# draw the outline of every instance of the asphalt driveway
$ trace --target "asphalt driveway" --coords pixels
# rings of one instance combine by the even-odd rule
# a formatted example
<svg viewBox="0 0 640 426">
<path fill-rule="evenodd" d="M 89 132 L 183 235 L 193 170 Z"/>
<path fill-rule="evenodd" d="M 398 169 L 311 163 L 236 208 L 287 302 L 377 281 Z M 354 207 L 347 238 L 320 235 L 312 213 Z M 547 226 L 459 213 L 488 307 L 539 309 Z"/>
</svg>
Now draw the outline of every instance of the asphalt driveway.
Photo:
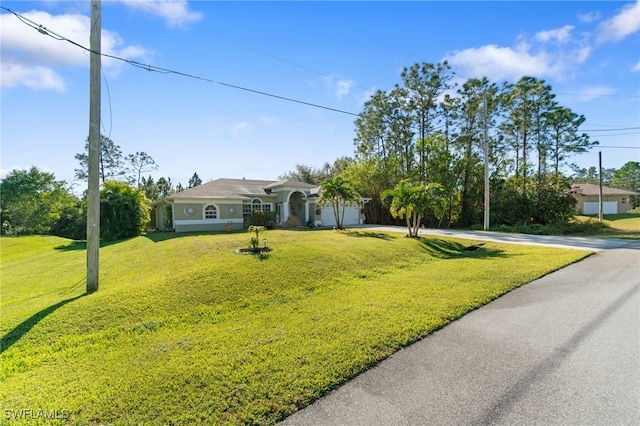
<svg viewBox="0 0 640 426">
<path fill-rule="evenodd" d="M 542 237 L 492 233 L 424 230 L 429 234 L 523 244 L 540 244 L 593 249 L 596 253 L 582 261 L 562 269 L 515 290 L 397 353 L 305 409 L 284 420 L 281 425 L 486 425 L 640 425 L 640 241 L 618 240 L 590 240 L 560 237 Z"/>
</svg>

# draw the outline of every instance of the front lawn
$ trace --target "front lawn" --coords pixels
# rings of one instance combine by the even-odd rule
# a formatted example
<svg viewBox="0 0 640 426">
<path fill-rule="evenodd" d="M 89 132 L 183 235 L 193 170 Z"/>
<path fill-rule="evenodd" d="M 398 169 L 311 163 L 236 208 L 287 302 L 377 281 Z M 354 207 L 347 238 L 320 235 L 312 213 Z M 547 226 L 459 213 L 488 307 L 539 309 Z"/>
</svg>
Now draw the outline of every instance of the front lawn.
<svg viewBox="0 0 640 426">
<path fill-rule="evenodd" d="M 100 252 L 100 290 L 85 296 L 85 245 L 56 237 L 1 237 L 0 242 L 2 367 L 0 393 L 3 414 L 14 421 L 22 409 L 25 424 L 41 409 L 58 415 L 60 423 L 85 424 L 273 424 L 398 350 L 516 287 L 587 256 L 589 252 L 488 242 L 479 251 L 465 251 L 466 246 L 478 243 L 435 237 L 408 239 L 399 234 L 356 230 L 341 232 L 330 230 L 298 231 L 277 230 L 266 233 L 271 252 L 261 256 L 234 254 L 235 249 L 248 246 L 249 234 L 186 234 L 157 233 L 104 246 Z"/>
</svg>

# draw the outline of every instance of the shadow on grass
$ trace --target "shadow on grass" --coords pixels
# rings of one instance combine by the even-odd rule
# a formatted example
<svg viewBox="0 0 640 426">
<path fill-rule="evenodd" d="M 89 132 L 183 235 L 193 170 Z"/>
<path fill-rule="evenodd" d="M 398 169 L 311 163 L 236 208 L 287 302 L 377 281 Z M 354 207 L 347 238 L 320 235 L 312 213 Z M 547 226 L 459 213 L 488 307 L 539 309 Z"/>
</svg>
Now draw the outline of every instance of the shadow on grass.
<svg viewBox="0 0 640 426">
<path fill-rule="evenodd" d="M 67 299 L 61 301 L 38 312 L 17 326 L 0 339 L 0 354 L 1 354 L 14 344 L 27 333 L 36 325 L 47 316 L 63 306 L 89 294 L 90 293 L 83 293 L 83 294 Z"/>
<path fill-rule="evenodd" d="M 55 250 L 64 251 L 86 250 L 86 246 L 87 244 L 85 240 L 74 240 L 66 244 L 65 244 L 54 247 Z M 101 248 L 116 244 L 127 240 L 115 240 L 111 241 L 100 241 L 100 248 Z"/>
<path fill-rule="evenodd" d="M 474 244 L 469 246 L 453 241 L 434 238 L 420 237 L 418 240 L 421 247 L 431 255 L 437 258 L 444 259 L 475 258 L 487 258 L 506 257 L 503 251 L 494 249 L 490 250 L 483 247 L 483 243 Z"/>
<path fill-rule="evenodd" d="M 353 230 L 345 233 L 345 235 L 353 237 L 362 238 L 373 238 L 385 240 L 390 240 L 395 239 L 389 233 L 381 232 L 369 231 Z"/>
</svg>

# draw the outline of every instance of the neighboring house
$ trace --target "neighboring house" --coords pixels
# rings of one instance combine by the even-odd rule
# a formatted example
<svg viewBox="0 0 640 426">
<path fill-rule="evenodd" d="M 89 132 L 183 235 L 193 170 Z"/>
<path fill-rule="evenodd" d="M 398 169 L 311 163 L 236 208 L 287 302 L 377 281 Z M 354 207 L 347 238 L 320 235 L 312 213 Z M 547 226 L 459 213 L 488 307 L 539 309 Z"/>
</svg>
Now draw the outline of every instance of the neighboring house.
<svg viewBox="0 0 640 426">
<path fill-rule="evenodd" d="M 577 199 L 576 210 L 579 214 L 589 215 L 599 214 L 599 185 L 595 184 L 572 184 L 572 195 Z M 630 210 L 630 197 L 636 195 L 640 195 L 638 192 L 631 191 L 603 186 L 602 189 L 603 214 L 610 214 L 625 213 Z"/>
<path fill-rule="evenodd" d="M 251 215 L 255 210 L 276 212 L 276 225 L 284 225 L 291 217 L 296 218 L 292 221 L 306 227 L 309 223 L 322 227 L 334 227 L 335 217 L 331 205 L 319 205 L 318 200 L 321 187 L 294 180 L 275 181 L 265 180 L 230 179 L 221 178 L 169 196 L 153 204 L 152 217 L 155 221 L 155 227 L 160 230 L 173 230 L 179 232 L 224 230 L 229 223 L 236 229 L 243 229 L 244 218 Z M 349 204 L 345 212 L 344 226 L 364 223 L 361 204 L 370 200 L 362 198 L 360 203 Z"/>
</svg>

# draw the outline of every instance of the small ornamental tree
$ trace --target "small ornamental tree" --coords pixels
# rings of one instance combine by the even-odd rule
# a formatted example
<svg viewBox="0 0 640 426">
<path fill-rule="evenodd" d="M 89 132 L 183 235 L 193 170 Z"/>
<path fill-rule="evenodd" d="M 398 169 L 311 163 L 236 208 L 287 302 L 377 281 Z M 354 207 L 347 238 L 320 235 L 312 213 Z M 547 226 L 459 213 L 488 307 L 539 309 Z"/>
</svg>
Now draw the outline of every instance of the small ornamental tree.
<svg viewBox="0 0 640 426">
<path fill-rule="evenodd" d="M 103 188 L 100 193 L 100 224 L 101 238 L 108 240 L 114 240 L 127 238 L 137 236 L 143 233 L 150 222 L 150 215 L 151 203 L 146 197 L 141 189 L 135 188 L 128 184 L 123 182 L 111 181 L 104 182 Z"/>
<path fill-rule="evenodd" d="M 247 231 L 254 234 L 250 239 L 250 248 L 254 250 L 258 250 L 260 241 L 260 237 L 264 235 L 266 232 L 266 226 L 262 226 L 250 225 Z"/>
<path fill-rule="evenodd" d="M 385 191 L 383 195 L 385 199 L 390 206 L 390 212 L 394 218 L 405 218 L 409 237 L 417 237 L 420 224 L 423 217 L 436 206 L 441 188 L 439 184 L 427 184 L 403 180 L 392 189 Z"/>
<path fill-rule="evenodd" d="M 358 195 L 348 180 L 339 175 L 322 183 L 322 190 L 318 204 L 329 203 L 332 205 L 336 223 L 336 229 L 344 229 L 344 216 L 347 203 L 355 203 L 358 199 Z"/>
</svg>

